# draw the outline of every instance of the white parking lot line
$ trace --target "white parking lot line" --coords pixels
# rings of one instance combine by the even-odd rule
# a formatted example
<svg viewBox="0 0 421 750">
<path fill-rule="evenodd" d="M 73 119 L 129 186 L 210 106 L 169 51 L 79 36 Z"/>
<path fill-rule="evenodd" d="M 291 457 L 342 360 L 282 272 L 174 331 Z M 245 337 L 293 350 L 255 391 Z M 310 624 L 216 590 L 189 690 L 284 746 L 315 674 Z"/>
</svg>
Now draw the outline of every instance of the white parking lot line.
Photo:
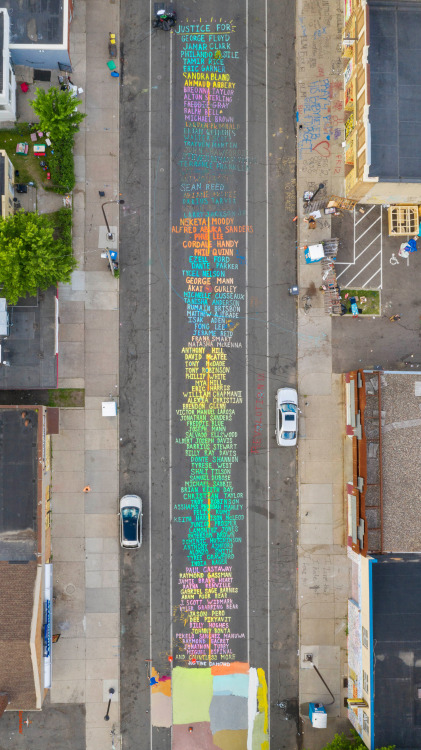
<svg viewBox="0 0 421 750">
<path fill-rule="evenodd" d="M 381 233 L 379 233 L 360 253 L 356 256 L 354 262 L 356 262 L 380 237 L 381 239 Z"/>
<path fill-rule="evenodd" d="M 347 286 L 351 286 L 351 285 L 355 280 L 377 257 L 381 255 L 381 249 L 377 254 L 366 263 L 366 265 L 355 274 L 354 277 L 349 280 L 347 280 Z M 365 284 L 358 284 L 359 288 L 364 288 Z M 377 272 L 375 273 L 380 273 L 380 267 Z"/>
<path fill-rule="evenodd" d="M 344 267 L 337 275 L 337 279 L 341 278 L 341 286 L 348 288 L 358 279 L 359 288 L 368 288 L 378 276 L 376 287 L 381 289 L 382 283 L 382 208 L 373 204 L 361 218 L 356 219 L 356 214 L 354 209 L 353 218 L 353 258 L 352 262 L 337 261 L 336 265 Z M 369 268 L 370 277 L 366 278 L 363 272 Z M 373 274 L 373 265 L 375 261 L 377 267 Z M 361 227 L 357 226 L 364 221 L 366 223 Z M 364 237 L 366 243 L 363 247 L 362 242 Z M 370 216 L 368 225 L 366 220 Z M 375 237 L 371 235 L 376 232 Z"/>
<path fill-rule="evenodd" d="M 380 222 L 380 214 L 377 219 L 365 230 L 362 234 L 355 238 L 355 244 L 365 236 L 365 233 L 366 235 L 379 220 Z M 355 220 L 355 215 L 354 218 Z"/>
<path fill-rule="evenodd" d="M 354 225 L 355 227 L 367 217 L 376 206 L 374 205 L 366 212 L 365 212 L 363 216 L 356 222 L 355 221 L 355 208 L 354 211 Z"/>
</svg>

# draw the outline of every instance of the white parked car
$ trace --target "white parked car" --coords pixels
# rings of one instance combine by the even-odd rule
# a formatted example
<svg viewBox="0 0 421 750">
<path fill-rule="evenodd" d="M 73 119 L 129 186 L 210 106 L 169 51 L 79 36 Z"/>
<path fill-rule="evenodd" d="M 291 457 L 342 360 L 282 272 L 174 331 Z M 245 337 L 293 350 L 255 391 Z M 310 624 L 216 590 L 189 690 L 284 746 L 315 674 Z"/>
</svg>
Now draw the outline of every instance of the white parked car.
<svg viewBox="0 0 421 750">
<path fill-rule="evenodd" d="M 120 501 L 120 543 L 123 548 L 130 549 L 139 548 L 142 543 L 142 501 L 140 497 L 136 495 L 124 495 Z"/>
<path fill-rule="evenodd" d="M 297 390 L 290 388 L 281 388 L 277 390 L 276 399 L 276 428 L 275 433 L 278 446 L 295 446 L 297 441 L 298 421 L 298 401 Z"/>
</svg>

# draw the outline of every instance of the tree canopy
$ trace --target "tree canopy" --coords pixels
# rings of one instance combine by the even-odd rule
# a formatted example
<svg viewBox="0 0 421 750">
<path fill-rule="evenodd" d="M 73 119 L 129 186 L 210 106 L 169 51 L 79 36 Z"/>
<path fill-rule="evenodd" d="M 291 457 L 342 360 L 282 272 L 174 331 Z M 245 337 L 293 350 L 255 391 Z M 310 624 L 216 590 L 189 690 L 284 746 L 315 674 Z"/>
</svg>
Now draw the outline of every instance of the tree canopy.
<svg viewBox="0 0 421 750">
<path fill-rule="evenodd" d="M 77 265 L 72 253 L 72 247 L 61 238 L 54 240 L 54 227 L 48 216 L 31 213 L 19 212 L 6 218 L 0 218 L 0 285 L 2 285 L 1 295 L 5 297 L 9 304 L 16 304 L 20 297 L 36 296 L 38 289 L 44 290 L 60 282 L 70 282 L 72 272 Z"/>
<path fill-rule="evenodd" d="M 67 90 L 63 91 L 55 87 L 51 87 L 46 91 L 37 87 L 36 94 L 36 99 L 29 101 L 39 118 L 41 129 L 50 133 L 50 137 L 54 146 L 54 142 L 69 136 L 73 139 L 74 134 L 78 131 L 80 124 L 86 115 L 76 111 L 77 107 L 82 103 Z"/>
</svg>

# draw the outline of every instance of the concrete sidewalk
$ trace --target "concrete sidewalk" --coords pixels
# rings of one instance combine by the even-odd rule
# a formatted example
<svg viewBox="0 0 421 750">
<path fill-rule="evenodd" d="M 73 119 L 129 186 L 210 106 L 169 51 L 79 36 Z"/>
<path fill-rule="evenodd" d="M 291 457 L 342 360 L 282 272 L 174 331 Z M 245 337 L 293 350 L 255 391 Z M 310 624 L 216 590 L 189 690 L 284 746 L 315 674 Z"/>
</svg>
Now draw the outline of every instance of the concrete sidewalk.
<svg viewBox="0 0 421 750">
<path fill-rule="evenodd" d="M 341 376 L 332 374 L 332 319 L 324 310 L 323 296 L 319 290 L 321 283 L 321 264 L 306 265 L 303 250 L 298 249 L 298 280 L 300 291 L 298 317 L 298 390 L 302 412 L 298 453 L 299 502 L 298 603 L 300 618 L 300 650 L 299 655 L 300 709 L 303 720 L 303 747 L 307 750 L 318 750 L 333 738 L 335 732 L 348 731 L 349 725 L 344 700 L 347 694 L 344 680 L 347 675 L 347 632 L 348 564 L 346 548 L 346 530 L 344 464 L 348 457 L 344 455 L 344 396 Z M 303 219 L 303 193 L 325 183 L 320 198 L 333 194 L 344 195 L 344 170 L 342 142 L 344 137 L 343 82 L 340 38 L 343 24 L 343 0 L 318 1 L 297 0 L 297 161 L 298 247 L 319 242 L 331 236 L 330 217 L 322 215 L 315 230 L 309 230 Z M 309 701 L 324 703 L 328 714 L 327 730 L 312 729 L 308 714 Z M 302 298 L 305 294 L 310 297 L 311 307 L 305 314 Z M 312 664 L 318 668 L 334 697 L 334 702 Z M 312 654 L 312 662 L 305 660 Z"/>
<path fill-rule="evenodd" d="M 85 388 L 85 409 L 61 409 L 60 434 L 53 439 L 53 509 L 54 631 L 62 634 L 53 648 L 53 682 L 51 692 L 51 703 L 83 703 L 86 708 L 86 750 L 119 749 L 119 648 L 120 638 L 119 615 L 118 468 L 118 417 L 102 418 L 101 401 L 118 400 L 118 281 L 112 277 L 98 247 L 105 230 L 100 201 L 118 199 L 119 109 L 119 79 L 112 78 L 107 68 L 109 29 L 119 29 L 119 4 L 109 4 L 106 14 L 100 0 L 81 1 L 75 5 L 70 38 L 74 83 L 83 88 L 81 109 L 87 112 L 75 145 L 76 186 L 73 192 L 73 245 L 78 264 L 70 285 L 60 285 L 59 388 Z M 106 215 L 112 227 L 118 223 L 118 206 L 109 204 Z M 114 688 L 109 721 L 104 721 L 110 688 Z M 99 197 L 98 190 L 105 190 L 105 197 Z M 90 492 L 83 493 L 84 486 L 90 486 Z"/>
<path fill-rule="evenodd" d="M 119 561 L 117 516 L 118 504 L 118 419 L 101 417 L 101 401 L 118 399 L 118 282 L 112 278 L 98 249 L 105 244 L 101 201 L 118 200 L 118 125 L 119 79 L 112 79 L 106 66 L 109 29 L 119 29 L 118 4 L 109 4 L 106 15 L 100 0 L 81 1 L 75 7 L 71 31 L 72 80 L 83 89 L 83 108 L 88 113 L 76 141 L 75 155 L 77 182 L 73 195 L 74 223 L 74 251 L 79 264 L 70 286 L 60 286 L 60 337 L 59 388 L 85 388 L 85 409 L 61 409 L 60 434 L 53 439 L 53 495 L 54 631 L 62 634 L 53 648 L 52 703 L 83 703 L 86 708 L 86 749 L 120 748 L 119 710 Z M 303 252 L 298 249 L 298 279 L 300 290 L 298 321 L 298 388 L 300 396 L 299 487 L 298 601 L 300 616 L 300 705 L 303 718 L 303 748 L 319 750 L 338 732 L 349 729 L 344 700 L 346 693 L 348 566 L 345 543 L 344 468 L 344 433 L 342 377 L 332 374 L 332 319 L 323 310 L 320 265 L 305 265 Z M 302 221 L 302 193 L 325 182 L 324 194 L 344 194 L 343 165 L 343 113 L 340 38 L 343 21 L 343 0 L 297 0 L 297 10 L 298 246 L 330 237 L 330 217 L 323 217 L 313 232 Z M 321 701 L 327 706 L 328 730 L 312 729 L 308 717 L 308 701 Z M 118 225 L 118 206 L 113 204 L 106 206 L 110 226 Z M 311 663 L 304 659 L 309 653 L 335 697 L 334 703 Z M 104 721 L 110 687 L 115 690 L 108 723 Z M 312 308 L 305 315 L 301 296 L 310 295 Z"/>
</svg>

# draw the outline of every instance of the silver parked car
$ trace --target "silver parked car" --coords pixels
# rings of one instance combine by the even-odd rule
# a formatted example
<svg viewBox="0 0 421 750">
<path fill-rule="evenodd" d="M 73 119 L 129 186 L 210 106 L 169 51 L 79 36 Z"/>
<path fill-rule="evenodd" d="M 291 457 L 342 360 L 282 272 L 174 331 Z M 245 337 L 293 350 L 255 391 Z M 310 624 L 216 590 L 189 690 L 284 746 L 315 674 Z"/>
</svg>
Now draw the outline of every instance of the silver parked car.
<svg viewBox="0 0 421 750">
<path fill-rule="evenodd" d="M 295 446 L 297 441 L 298 421 L 298 401 L 297 390 L 290 388 L 281 388 L 277 390 L 276 399 L 276 428 L 275 433 L 278 446 Z"/>
<path fill-rule="evenodd" d="M 139 548 L 142 543 L 142 501 L 140 497 L 136 495 L 124 495 L 120 501 L 120 543 L 123 548 L 130 549 Z"/>
</svg>

